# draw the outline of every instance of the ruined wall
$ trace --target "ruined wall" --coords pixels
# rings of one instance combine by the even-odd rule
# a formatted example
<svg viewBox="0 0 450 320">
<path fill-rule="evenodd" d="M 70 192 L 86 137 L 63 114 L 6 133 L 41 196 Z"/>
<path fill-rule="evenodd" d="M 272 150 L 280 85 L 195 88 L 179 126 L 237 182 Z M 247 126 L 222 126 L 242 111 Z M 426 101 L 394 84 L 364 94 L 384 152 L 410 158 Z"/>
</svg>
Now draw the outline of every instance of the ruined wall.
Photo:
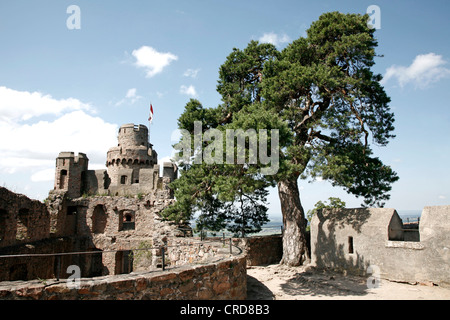
<svg viewBox="0 0 450 320">
<path fill-rule="evenodd" d="M 37 254 L 40 256 L 15 257 L 0 258 L 0 281 L 12 281 L 34 279 L 45 279 L 56 278 L 56 260 L 52 253 L 59 252 L 69 252 L 74 251 L 74 242 L 70 239 L 62 238 L 56 239 L 47 239 L 26 244 L 7 247 L 0 249 L 0 255 L 29 255 Z M 71 257 L 63 257 L 61 261 L 61 269 L 65 268 L 72 263 Z M 40 255 L 50 254 L 47 256 L 41 256 Z"/>
<path fill-rule="evenodd" d="M 175 224 L 165 221 L 159 216 L 159 212 L 175 200 L 165 182 L 161 187 L 145 195 L 122 197 L 101 196 L 70 198 L 66 190 L 52 190 L 45 204 L 14 193 L 2 188 L 0 192 L 0 229 L 2 236 L 0 243 L 0 255 L 78 252 L 92 252 L 92 254 L 80 254 L 62 257 L 59 264 L 54 256 L 48 257 L 34 257 L 0 258 L 0 281 L 40 278 L 55 278 L 57 264 L 61 271 L 73 264 L 80 266 L 82 275 L 86 277 L 127 273 L 144 268 L 155 266 L 160 259 L 156 248 L 152 254 L 153 258 L 148 261 L 134 261 L 128 257 L 132 249 L 162 245 L 164 238 L 182 235 Z M 61 278 L 68 276 L 61 272 Z"/>
<path fill-rule="evenodd" d="M 353 209 L 336 209 L 319 211 L 313 218 L 311 222 L 311 246 L 312 264 L 324 268 L 331 268 L 357 274 L 366 274 L 369 265 L 376 265 L 379 269 L 381 278 L 398 281 L 434 283 L 446 287 L 450 286 L 450 237 L 450 206 L 442 206 L 440 207 L 425 207 L 422 213 L 419 229 L 420 236 L 411 241 L 405 241 L 400 218 L 394 209 L 369 208 Z"/>
<path fill-rule="evenodd" d="M 145 272 L 123 275 L 98 277 L 90 279 L 81 279 L 79 288 L 69 288 L 65 281 L 56 282 L 52 280 L 44 281 L 32 281 L 17 283 L 0 282 L 0 300 L 17 300 L 21 299 L 32 300 L 142 300 L 218 300 L 222 299 L 233 300 L 242 300 L 246 298 L 247 286 L 246 277 L 246 259 L 244 254 L 223 259 L 217 262 L 171 269 L 167 271 L 155 272 Z"/>
<path fill-rule="evenodd" d="M 178 236 L 182 234 L 178 229 L 178 225 L 163 220 L 158 214 L 175 200 L 171 198 L 170 190 L 161 189 L 141 196 L 131 196 L 127 197 L 115 196 L 102 196 L 82 197 L 74 199 L 65 198 L 64 194 L 52 193 L 47 202 L 49 209 L 52 214 L 55 232 L 55 236 L 71 236 L 84 241 L 84 245 L 80 247 L 80 251 L 92 250 L 97 251 L 96 255 L 84 257 L 82 272 L 83 276 L 91 276 L 95 274 L 109 275 L 130 272 L 139 268 L 139 264 L 126 266 L 128 257 L 131 249 L 146 247 L 160 247 L 163 243 L 162 238 Z M 157 263 L 157 254 L 153 253 L 154 258 L 150 263 L 146 262 L 146 266 Z"/>
<path fill-rule="evenodd" d="M 0 186 L 0 248 L 29 242 L 38 241 L 49 237 L 50 230 L 49 226 L 50 216 L 45 205 L 39 201 L 30 199 L 26 196 L 14 193 Z"/>
<path fill-rule="evenodd" d="M 257 236 L 253 237 L 245 238 L 234 239 L 234 243 L 245 251 L 247 256 L 247 265 L 252 266 L 258 266 L 272 264 L 276 264 L 280 262 L 282 257 L 282 235 L 271 235 L 267 236 Z"/>
<path fill-rule="evenodd" d="M 44 204 L 13 193 L 3 188 L 0 189 L 0 248 L 5 247 L 4 254 L 21 254 L 83 252 L 83 254 L 64 255 L 60 258 L 50 257 L 40 257 L 41 264 L 35 259 L 21 257 L 15 263 L 1 259 L 0 264 L 4 269 L 0 274 L 0 280 L 43 278 L 53 277 L 56 273 L 56 265 L 60 270 L 71 264 L 79 265 L 82 275 L 87 277 L 128 273 L 141 268 L 155 267 L 159 262 L 161 254 L 158 250 L 166 238 L 176 236 L 180 233 L 177 225 L 162 220 L 158 213 L 174 201 L 173 193 L 168 186 L 177 176 L 177 166 L 171 163 L 163 163 L 163 175 L 159 176 L 160 168 L 157 164 L 157 154 L 149 143 L 147 126 L 127 124 L 120 127 L 117 147 L 110 148 L 107 155 L 107 170 L 88 170 L 88 159 L 85 153 L 60 152 L 56 160 L 54 189 L 50 191 Z M 133 249 L 153 246 L 152 259 L 146 261 L 133 259 Z M 61 241 L 67 245 L 62 246 Z"/>
</svg>

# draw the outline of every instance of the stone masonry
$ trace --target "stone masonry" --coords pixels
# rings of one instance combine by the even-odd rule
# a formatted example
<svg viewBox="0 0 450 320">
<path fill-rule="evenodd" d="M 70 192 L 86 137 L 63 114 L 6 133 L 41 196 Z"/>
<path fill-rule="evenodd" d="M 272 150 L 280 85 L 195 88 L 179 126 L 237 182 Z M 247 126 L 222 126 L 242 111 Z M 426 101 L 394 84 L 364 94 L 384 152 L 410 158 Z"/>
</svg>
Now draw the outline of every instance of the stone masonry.
<svg viewBox="0 0 450 320">
<path fill-rule="evenodd" d="M 433 284 L 445 287 L 450 286 L 450 225 L 450 206 L 428 206 L 423 209 L 418 229 L 412 230 L 404 227 L 403 223 L 395 209 L 381 208 L 329 209 L 320 211 L 314 216 L 311 222 L 311 256 L 312 264 L 320 268 L 329 268 L 356 274 L 376 273 L 380 278 L 404 282 Z"/>
<path fill-rule="evenodd" d="M 169 185 L 177 176 L 177 166 L 172 163 L 164 163 L 162 177 L 157 162 L 157 154 L 149 140 L 147 127 L 143 125 L 126 124 L 120 127 L 118 134 L 118 145 L 110 148 L 107 154 L 106 170 L 89 170 L 89 159 L 85 153 L 60 152 L 56 160 L 54 189 L 50 191 L 45 204 L 11 192 L 0 187 L 0 255 L 69 252 L 86 252 L 85 254 L 26 258 L 8 258 L 0 259 L 0 280 L 23 280 L 55 277 L 57 273 L 62 277 L 69 276 L 64 272 L 69 265 L 79 265 L 82 277 L 122 274 L 157 266 L 161 259 L 159 247 L 163 245 L 167 238 L 183 235 L 178 225 L 163 220 L 158 214 L 175 200 Z M 134 262 L 132 248 L 148 249 L 148 261 Z"/>
</svg>

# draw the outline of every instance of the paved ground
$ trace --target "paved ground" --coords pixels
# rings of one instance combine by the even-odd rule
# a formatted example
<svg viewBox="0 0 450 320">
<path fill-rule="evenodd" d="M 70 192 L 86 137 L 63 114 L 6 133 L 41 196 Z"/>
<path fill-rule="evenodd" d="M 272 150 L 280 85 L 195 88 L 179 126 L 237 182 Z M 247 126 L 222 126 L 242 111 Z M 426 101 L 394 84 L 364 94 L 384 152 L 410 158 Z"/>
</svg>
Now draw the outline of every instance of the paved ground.
<svg viewBox="0 0 450 320">
<path fill-rule="evenodd" d="M 381 280 L 379 287 L 369 289 L 367 285 L 367 278 L 354 276 L 345 276 L 338 273 L 318 271 L 306 266 L 296 267 L 289 267 L 281 265 L 270 265 L 262 267 L 249 267 L 247 271 L 248 277 L 248 300 L 326 300 L 330 299 L 337 300 L 450 300 L 450 289 L 437 286 L 430 286 L 417 284 L 415 285 Z"/>
</svg>

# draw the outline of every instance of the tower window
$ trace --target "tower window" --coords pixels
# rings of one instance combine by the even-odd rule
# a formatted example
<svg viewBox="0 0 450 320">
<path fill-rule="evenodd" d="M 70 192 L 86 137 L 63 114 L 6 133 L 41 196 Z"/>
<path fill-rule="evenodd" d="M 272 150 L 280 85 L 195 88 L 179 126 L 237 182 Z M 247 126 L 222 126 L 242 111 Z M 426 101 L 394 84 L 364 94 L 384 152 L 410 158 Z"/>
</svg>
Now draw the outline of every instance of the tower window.
<svg viewBox="0 0 450 320">
<path fill-rule="evenodd" d="M 126 175 L 122 175 L 121 178 L 121 184 L 126 184 L 127 182 L 127 176 Z"/>
<path fill-rule="evenodd" d="M 67 169 L 66 171 L 65 169 L 60 171 L 60 189 L 64 189 L 66 187 L 67 173 Z"/>
</svg>

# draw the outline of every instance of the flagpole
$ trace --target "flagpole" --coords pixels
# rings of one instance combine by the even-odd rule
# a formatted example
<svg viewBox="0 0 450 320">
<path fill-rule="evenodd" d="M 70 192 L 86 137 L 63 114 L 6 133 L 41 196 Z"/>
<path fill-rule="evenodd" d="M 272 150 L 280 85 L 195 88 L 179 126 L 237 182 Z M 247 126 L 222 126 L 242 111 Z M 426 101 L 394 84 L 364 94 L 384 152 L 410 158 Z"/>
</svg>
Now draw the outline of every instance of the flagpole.
<svg viewBox="0 0 450 320">
<path fill-rule="evenodd" d="M 149 129 L 148 127 L 149 137 L 149 144 L 150 142 L 150 137 L 151 137 L 150 135 L 151 131 L 150 126 L 151 128 L 151 107 L 150 108 L 150 115 L 148 119 L 149 123 Z M 150 100 L 150 107 L 151 105 L 152 107 L 152 102 Z"/>
<path fill-rule="evenodd" d="M 151 125 L 153 118 L 153 113 L 152 102 L 150 102 L 150 111 L 149 109 L 150 114 L 148 119 L 149 123 L 148 131 L 149 133 L 149 142 L 151 145 L 150 138 L 151 129 Z"/>
<path fill-rule="evenodd" d="M 148 119 L 148 142 L 151 143 L 150 140 L 151 137 L 150 132 L 150 128 L 152 124 L 152 119 L 153 121 L 152 116 L 153 118 L 152 113 L 152 103 L 150 100 L 150 117 Z"/>
</svg>

